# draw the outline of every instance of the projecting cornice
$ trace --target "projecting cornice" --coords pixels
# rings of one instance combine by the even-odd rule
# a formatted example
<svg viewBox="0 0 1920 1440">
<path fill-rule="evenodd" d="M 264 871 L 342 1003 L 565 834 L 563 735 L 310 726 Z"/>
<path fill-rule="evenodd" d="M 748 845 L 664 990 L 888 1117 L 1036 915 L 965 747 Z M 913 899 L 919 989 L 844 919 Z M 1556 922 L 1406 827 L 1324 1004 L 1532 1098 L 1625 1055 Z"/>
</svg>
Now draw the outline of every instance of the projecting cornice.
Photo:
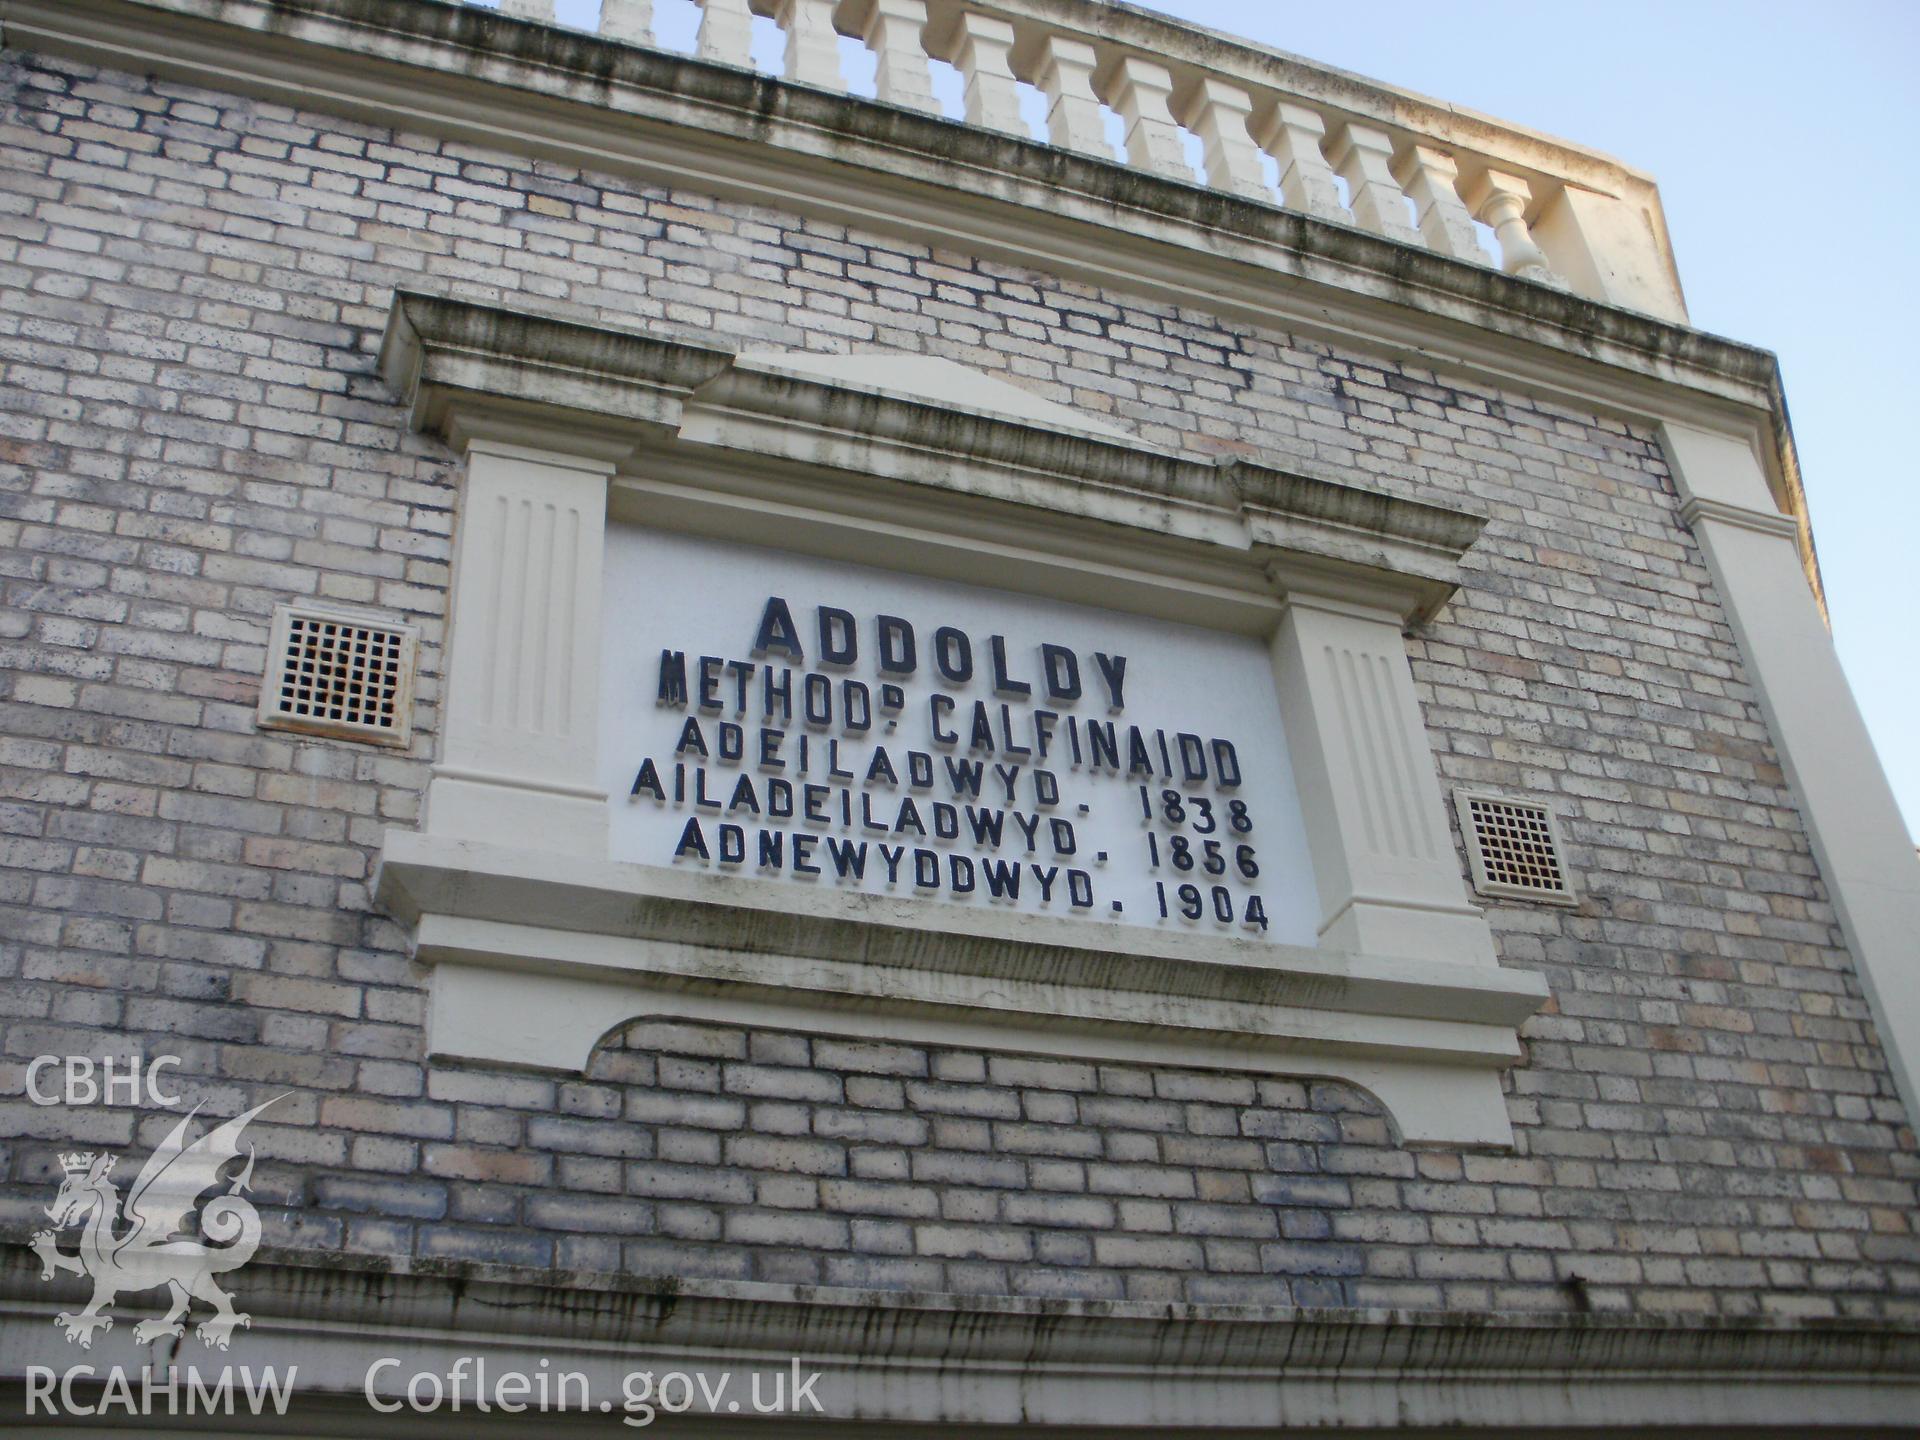
<svg viewBox="0 0 1920 1440">
<path fill-rule="evenodd" d="M 1066 538 L 1078 527 L 1091 547 L 1138 546 L 1216 572 L 1270 614 L 1277 587 L 1335 565 L 1368 577 L 1371 601 L 1415 620 L 1431 614 L 1456 588 L 1458 563 L 1485 525 L 1477 515 L 1326 478 L 1235 460 L 1219 463 L 1170 453 L 1107 426 L 1092 427 L 995 378 L 943 361 L 922 375 L 919 358 L 746 355 L 654 335 L 402 291 L 396 296 L 380 354 L 383 373 L 409 405 L 416 426 L 457 443 L 482 433 L 527 444 L 537 436 L 562 436 L 618 465 L 644 450 L 646 475 L 657 480 L 681 466 L 701 469 L 703 492 L 734 486 L 743 505 L 776 489 L 786 504 L 823 469 L 843 474 L 835 504 L 878 482 L 896 487 L 886 504 L 897 518 L 904 486 L 919 505 L 965 509 L 971 530 L 992 525 L 978 505 L 1046 511 Z M 722 468 L 701 457 L 716 450 L 734 452 Z"/>
<path fill-rule="evenodd" d="M 1105 1434 L 1247 1434 L 1348 1425 L 1467 1434 L 1496 1416 L 1503 1433 L 1732 1431 L 1800 1434 L 1903 1434 L 1920 1378 L 1920 1335 L 1909 1325 L 1663 1316 L 1659 1322 L 1597 1314 L 1463 1316 L 1401 1311 L 966 1296 L 508 1267 L 267 1249 L 246 1269 L 249 1365 L 300 1366 L 294 1424 L 330 1414 L 357 1435 L 396 1434 L 366 1400 L 403 1404 L 407 1379 L 421 1370 L 444 1377 L 454 1355 L 479 1358 L 490 1374 L 582 1373 L 591 1394 L 621 1400 L 629 1371 L 741 1372 L 745 1353 L 769 1371 L 800 1355 L 828 1423 L 814 1427 L 928 1425 L 925 1396 L 941 1395 L 940 1423 L 999 1440 L 1055 1424 Z M 76 1282 L 43 1285 L 21 1229 L 0 1268 L 0 1326 L 17 1365 L 69 1366 L 72 1354 L 45 1317 L 49 1306 L 85 1295 Z M 117 1330 L 95 1350 L 101 1364 L 145 1355 Z M 457 1352 L 437 1337 L 457 1332 Z"/>
<path fill-rule="evenodd" d="M 1445 373 L 1652 424 L 1666 419 L 1761 438 L 1776 503 L 1800 523 L 1802 559 L 1817 592 L 1819 582 L 1776 361 L 1770 353 L 1303 213 L 1017 137 L 661 51 L 459 5 L 379 0 L 0 0 L 8 44 L 464 140 L 804 214 L 1395 355 Z"/>
</svg>

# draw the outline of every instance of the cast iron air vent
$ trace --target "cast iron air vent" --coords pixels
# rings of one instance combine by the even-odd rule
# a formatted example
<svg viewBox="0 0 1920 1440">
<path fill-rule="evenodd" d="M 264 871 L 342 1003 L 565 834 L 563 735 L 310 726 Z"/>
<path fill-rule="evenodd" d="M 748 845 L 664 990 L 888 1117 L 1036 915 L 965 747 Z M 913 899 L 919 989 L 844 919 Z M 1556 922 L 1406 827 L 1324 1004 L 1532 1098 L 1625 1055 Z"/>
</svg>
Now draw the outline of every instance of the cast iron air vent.
<svg viewBox="0 0 1920 1440">
<path fill-rule="evenodd" d="M 258 712 L 260 726 L 403 748 L 410 742 L 417 631 L 411 626 L 350 611 L 307 605 L 277 606 Z"/>
<path fill-rule="evenodd" d="M 1460 789 L 1455 792 L 1456 809 L 1467 848 L 1475 890 L 1484 895 L 1566 905 L 1577 903 L 1565 866 L 1556 818 L 1545 805 Z"/>
</svg>

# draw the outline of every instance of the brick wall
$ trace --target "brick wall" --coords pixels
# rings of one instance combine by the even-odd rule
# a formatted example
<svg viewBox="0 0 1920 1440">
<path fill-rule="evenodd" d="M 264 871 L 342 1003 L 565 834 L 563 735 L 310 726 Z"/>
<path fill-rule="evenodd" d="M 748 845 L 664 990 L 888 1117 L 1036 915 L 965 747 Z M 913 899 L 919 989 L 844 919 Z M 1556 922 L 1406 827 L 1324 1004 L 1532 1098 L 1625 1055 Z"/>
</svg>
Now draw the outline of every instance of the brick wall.
<svg viewBox="0 0 1920 1440">
<path fill-rule="evenodd" d="M 1649 433 L 1301 338 L 768 211 L 4 51 L 0 79 L 0 1009 L 9 1096 L 32 1055 L 136 1049 L 183 1056 L 183 1089 L 218 1115 L 291 1091 L 255 1128 L 271 1245 L 526 1265 L 973 1292 L 1351 1305 L 1876 1315 L 1920 1313 L 1915 1151 L 1776 758 Z M 1350 1088 L 639 1023 L 611 1038 L 579 1081 L 423 1065 L 421 974 L 367 894 L 381 832 L 413 821 L 433 747 L 456 457 L 411 432 L 373 365 L 391 291 L 401 284 L 725 344 L 939 353 L 1122 422 L 1161 446 L 1304 461 L 1392 491 L 1461 502 L 1493 516 L 1460 596 L 1408 642 L 1442 776 L 1546 796 L 1563 815 L 1584 900 L 1577 911 L 1490 904 L 1504 960 L 1548 975 L 1556 1002 L 1524 1028 L 1528 1058 L 1510 1077 L 1515 1155 L 1414 1154 L 1397 1146 L 1377 1106 Z M 255 732 L 253 706 L 272 604 L 315 594 L 403 611 L 424 629 L 419 722 L 411 755 Z M 169 1120 L 123 1108 L 41 1109 L 7 1098 L 1 1221 L 18 1237 L 41 1222 L 59 1145 L 151 1146 Z"/>
</svg>

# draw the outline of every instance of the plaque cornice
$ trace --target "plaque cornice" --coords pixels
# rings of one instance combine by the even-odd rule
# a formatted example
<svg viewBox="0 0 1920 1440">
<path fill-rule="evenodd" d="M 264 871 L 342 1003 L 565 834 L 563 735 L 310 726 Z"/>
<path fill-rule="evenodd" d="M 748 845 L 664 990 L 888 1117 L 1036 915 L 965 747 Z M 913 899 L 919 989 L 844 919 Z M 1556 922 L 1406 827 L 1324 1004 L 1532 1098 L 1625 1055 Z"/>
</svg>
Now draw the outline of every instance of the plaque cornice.
<svg viewBox="0 0 1920 1440">
<path fill-rule="evenodd" d="M 1133 929 L 1009 912 L 946 906 L 931 926 L 925 902 L 397 833 L 389 835 L 376 888 L 381 903 L 414 929 L 418 958 L 434 967 L 428 1043 L 432 1056 L 578 1073 L 607 1032 L 645 1016 L 950 1043 L 963 1035 L 1008 1051 L 1345 1079 L 1377 1096 L 1410 1146 L 1506 1144 L 1505 1115 L 1481 1088 L 1519 1056 L 1514 1028 L 1548 999 L 1540 976 L 1495 967 L 1343 953 L 1195 934 Z"/>
<path fill-rule="evenodd" d="M 1035 418 L 943 403 L 856 380 L 801 375 L 757 357 L 657 334 L 404 291 L 396 293 L 381 351 L 382 372 L 408 404 L 415 426 L 457 444 L 475 435 L 527 434 L 625 460 L 629 471 L 656 476 L 679 468 L 706 469 L 701 453 L 734 452 L 756 467 L 778 471 L 789 501 L 799 501 L 805 476 L 833 471 L 1029 512 L 1038 510 L 1103 531 L 1119 530 L 1159 551 L 1183 550 L 1274 592 L 1312 586 L 1312 575 L 1337 567 L 1349 589 L 1357 576 L 1374 576 L 1378 594 L 1408 622 L 1426 618 L 1454 591 L 1458 562 L 1486 525 L 1480 515 L 1339 480 L 1237 458 L 1217 462 L 1172 452 L 1124 435 L 1064 430 Z M 828 487 L 813 487 L 812 499 L 843 505 Z"/>
</svg>

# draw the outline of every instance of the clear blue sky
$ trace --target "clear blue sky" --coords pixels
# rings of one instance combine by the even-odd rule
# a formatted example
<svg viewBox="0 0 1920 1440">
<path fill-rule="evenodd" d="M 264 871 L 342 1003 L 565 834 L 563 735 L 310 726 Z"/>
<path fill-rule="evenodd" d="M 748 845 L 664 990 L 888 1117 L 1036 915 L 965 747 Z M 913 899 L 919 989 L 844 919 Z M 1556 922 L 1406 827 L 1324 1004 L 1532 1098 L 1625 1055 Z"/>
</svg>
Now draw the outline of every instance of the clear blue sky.
<svg viewBox="0 0 1920 1440">
<path fill-rule="evenodd" d="M 1152 0 L 1153 9 L 1606 151 L 1657 178 L 1694 325 L 1775 351 L 1781 359 L 1837 646 L 1911 830 L 1920 835 L 1920 555 L 1920 493 L 1911 449 L 1897 437 L 1920 383 L 1912 337 L 1920 331 L 1920 289 L 1910 277 L 1920 219 L 1913 152 L 1920 126 L 1920 4 L 1906 0 L 1467 0 L 1306 5 L 1293 0 Z M 669 48 L 690 48 L 697 12 L 689 0 L 657 0 L 658 34 Z M 756 60 L 777 71 L 780 38 L 769 21 L 757 22 Z M 599 0 L 558 0 L 561 18 L 590 25 Z M 846 41 L 849 75 L 871 74 L 871 58 Z"/>
</svg>

